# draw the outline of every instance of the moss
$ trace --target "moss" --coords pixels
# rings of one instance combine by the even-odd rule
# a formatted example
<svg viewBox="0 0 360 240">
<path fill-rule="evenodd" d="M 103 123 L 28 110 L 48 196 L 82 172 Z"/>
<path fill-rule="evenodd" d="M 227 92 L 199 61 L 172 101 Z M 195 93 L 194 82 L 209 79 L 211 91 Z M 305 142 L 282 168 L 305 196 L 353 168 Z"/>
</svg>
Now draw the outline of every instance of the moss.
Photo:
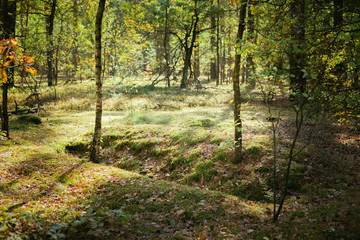
<svg viewBox="0 0 360 240">
<path fill-rule="evenodd" d="M 133 160 L 129 160 L 125 158 L 123 160 L 119 161 L 116 165 L 117 167 L 127 170 L 135 170 L 139 168 L 139 163 L 137 161 Z"/>
<path fill-rule="evenodd" d="M 210 140 L 210 142 L 208 143 L 213 144 L 219 144 L 224 141 L 223 140 L 221 137 L 221 136 L 213 136 Z"/>
<path fill-rule="evenodd" d="M 303 184 L 304 172 L 305 174 L 306 169 L 304 166 L 294 163 L 293 163 L 290 170 L 288 186 L 289 188 L 290 189 L 299 191 L 301 188 Z M 282 171 L 285 176 L 286 169 L 286 165 L 284 164 L 285 165 Z"/>
<path fill-rule="evenodd" d="M 237 196 L 251 200 L 257 201 L 266 200 L 266 196 L 264 190 L 266 186 L 263 186 L 257 181 L 252 182 L 248 181 L 242 181 L 238 182 L 235 182 L 235 183 L 232 188 L 232 193 Z"/>
<path fill-rule="evenodd" d="M 188 162 L 192 162 L 196 160 L 201 155 L 202 149 L 203 148 L 197 148 L 189 152 L 188 156 L 187 157 Z"/>
<path fill-rule="evenodd" d="M 266 230 L 255 230 L 255 231 L 251 233 L 251 235 L 252 239 L 257 240 L 272 239 L 271 236 L 271 234 Z"/>
<path fill-rule="evenodd" d="M 118 139 L 122 138 L 123 136 L 124 138 L 124 135 L 110 134 L 106 134 L 108 135 L 103 135 L 102 138 L 102 146 L 105 147 L 111 145 L 111 143 Z"/>
<path fill-rule="evenodd" d="M 126 139 L 122 140 L 117 140 L 113 143 L 113 147 L 116 151 L 120 151 L 124 149 L 124 147 L 128 146 L 130 143 L 130 141 Z"/>
<path fill-rule="evenodd" d="M 65 145 L 65 150 L 70 153 L 80 154 L 84 154 L 88 152 L 89 150 L 89 145 L 87 143 L 83 142 L 74 142 L 76 143 L 72 143 L 66 146 Z"/>
<path fill-rule="evenodd" d="M 198 120 L 190 123 L 190 127 L 202 127 L 209 128 L 214 126 L 215 125 L 213 121 L 210 119 L 200 119 L 202 120 Z"/>
<path fill-rule="evenodd" d="M 213 158 L 211 158 L 215 161 L 225 161 L 229 155 L 229 151 L 228 148 L 224 147 L 219 147 L 214 151 L 213 156 Z"/>
<path fill-rule="evenodd" d="M 132 142 L 130 146 L 131 149 L 137 152 L 140 152 L 146 149 L 148 149 L 154 145 L 155 143 L 148 139 L 144 139 L 140 140 L 137 140 Z"/>
<path fill-rule="evenodd" d="M 153 119 L 153 122 L 154 124 L 163 125 L 169 124 L 173 119 L 172 116 L 168 115 L 164 116 L 157 116 L 157 117 Z"/>
<path fill-rule="evenodd" d="M 35 115 L 29 114 L 30 115 L 25 115 L 19 116 L 17 120 L 22 122 L 26 122 L 30 123 L 37 124 L 37 125 L 42 123 L 42 122 L 41 118 Z"/>
<path fill-rule="evenodd" d="M 155 148 L 151 151 L 151 155 L 157 157 L 162 157 L 168 155 L 170 152 L 171 154 L 172 149 L 168 148 L 170 149 L 163 149 Z"/>
<path fill-rule="evenodd" d="M 218 170 L 214 169 L 214 164 L 212 160 L 209 160 L 205 161 L 200 161 L 196 164 L 195 168 L 192 169 L 192 173 L 190 174 L 188 179 L 191 181 L 198 182 L 200 182 L 202 177 L 205 179 L 203 180 L 210 181 L 216 174 L 217 176 L 217 171 Z"/>
<path fill-rule="evenodd" d="M 253 171 L 256 173 L 269 173 L 271 170 L 269 166 L 265 165 L 260 165 L 262 166 L 258 166 L 254 167 Z"/>
<path fill-rule="evenodd" d="M 41 118 L 35 115 L 31 114 L 26 114 L 28 115 L 24 115 L 20 116 L 14 120 L 9 124 L 11 129 L 20 130 L 28 130 L 30 126 L 36 125 L 40 125 L 42 122 Z"/>
<path fill-rule="evenodd" d="M 174 132 L 170 135 L 170 139 L 174 142 L 178 143 L 182 143 L 189 139 L 193 135 L 193 131 L 189 130 L 179 130 Z"/>
<path fill-rule="evenodd" d="M 262 145 L 258 144 L 257 145 L 253 145 L 249 146 L 246 150 L 246 155 L 250 157 L 251 160 L 258 160 L 263 155 L 264 147 Z"/>
</svg>

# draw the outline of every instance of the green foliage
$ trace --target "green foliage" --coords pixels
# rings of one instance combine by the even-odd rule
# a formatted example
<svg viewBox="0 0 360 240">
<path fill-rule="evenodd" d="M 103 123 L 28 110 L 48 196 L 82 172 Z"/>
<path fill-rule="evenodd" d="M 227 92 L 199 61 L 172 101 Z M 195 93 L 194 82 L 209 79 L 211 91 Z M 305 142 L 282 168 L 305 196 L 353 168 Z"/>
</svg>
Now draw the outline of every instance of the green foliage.
<svg viewBox="0 0 360 240">
<path fill-rule="evenodd" d="M 136 152 L 140 152 L 148 149 L 156 144 L 156 142 L 151 139 L 142 139 L 140 140 L 135 140 L 131 142 L 130 147 L 130 148 Z"/>
<path fill-rule="evenodd" d="M 212 160 L 208 160 L 204 161 L 198 161 L 198 162 L 192 170 L 192 172 L 189 176 L 189 181 L 201 182 L 202 179 L 206 181 L 210 181 L 213 177 L 217 175 L 217 171 L 218 170 L 214 169 L 214 164 Z"/>
<path fill-rule="evenodd" d="M 135 160 L 131 159 L 128 159 L 126 157 L 122 158 L 120 161 L 119 160 L 116 164 L 117 167 L 128 170 L 130 171 L 135 170 L 139 168 L 139 162 Z"/>
<path fill-rule="evenodd" d="M 268 187 L 263 184 L 262 184 L 258 181 L 236 181 L 233 187 L 232 186 L 232 191 L 234 195 L 251 200 L 259 201 L 263 200 L 267 200 L 265 189 Z"/>
<path fill-rule="evenodd" d="M 219 161 L 224 162 L 229 156 L 230 155 L 229 150 L 227 147 L 218 147 L 218 149 L 217 147 L 213 153 L 213 157 L 211 158 L 215 161 Z"/>
<path fill-rule="evenodd" d="M 253 144 L 255 145 L 251 145 L 246 148 L 246 155 L 250 157 L 251 160 L 255 161 L 260 159 L 263 154 L 264 148 L 262 145 L 258 144 Z"/>
<path fill-rule="evenodd" d="M 88 152 L 89 150 L 89 145 L 87 143 L 83 142 L 74 142 L 70 144 L 65 146 L 65 150 L 71 153 L 80 154 L 84 154 Z"/>
<path fill-rule="evenodd" d="M 210 119 L 202 119 L 191 123 L 190 126 L 193 127 L 202 127 L 206 128 L 213 127 L 214 125 L 213 121 Z"/>
</svg>

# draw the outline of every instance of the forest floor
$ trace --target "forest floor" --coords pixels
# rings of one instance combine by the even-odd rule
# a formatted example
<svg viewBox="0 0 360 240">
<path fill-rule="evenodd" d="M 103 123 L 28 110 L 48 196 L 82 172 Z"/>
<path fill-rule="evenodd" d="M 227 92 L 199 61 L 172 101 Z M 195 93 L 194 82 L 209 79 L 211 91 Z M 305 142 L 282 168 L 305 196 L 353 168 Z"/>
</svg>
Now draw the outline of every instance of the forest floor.
<svg viewBox="0 0 360 240">
<path fill-rule="evenodd" d="M 87 155 L 94 124 L 93 82 L 84 82 L 75 86 L 62 86 L 57 89 L 57 101 L 53 100 L 50 90 L 43 92 L 44 110 L 40 112 L 41 124 L 35 116 L 11 117 L 11 140 L 0 140 L 0 238 L 11 239 L 191 239 L 360 239 L 360 138 L 359 129 L 320 118 L 310 118 L 305 121 L 298 149 L 306 144 L 305 150 L 298 154 L 292 167 L 289 193 L 282 213 L 277 223 L 272 222 L 273 192 L 271 123 L 268 119 L 269 109 L 263 102 L 261 91 L 255 89 L 244 94 L 244 104 L 242 109 L 245 159 L 241 164 L 231 164 L 233 128 L 232 121 L 231 86 L 211 87 L 200 91 L 144 86 L 133 87 L 105 84 L 101 164 L 89 163 Z M 271 107 L 273 115 L 281 114 L 280 127 L 278 131 L 278 190 L 282 189 L 282 181 L 293 133 L 294 117 L 286 98 L 278 98 Z M 12 93 L 15 99 L 26 98 L 19 93 Z"/>
</svg>

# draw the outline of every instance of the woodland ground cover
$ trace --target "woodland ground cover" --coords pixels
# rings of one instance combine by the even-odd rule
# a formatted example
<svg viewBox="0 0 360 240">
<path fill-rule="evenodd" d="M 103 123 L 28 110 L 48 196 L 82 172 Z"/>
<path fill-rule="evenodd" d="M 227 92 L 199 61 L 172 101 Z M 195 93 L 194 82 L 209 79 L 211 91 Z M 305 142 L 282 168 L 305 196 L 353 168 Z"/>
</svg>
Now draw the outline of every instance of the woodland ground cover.
<svg viewBox="0 0 360 240">
<path fill-rule="evenodd" d="M 201 91 L 162 88 L 143 85 L 131 88 L 125 85 L 113 86 L 111 82 L 105 82 L 102 148 L 100 165 L 88 162 L 88 149 L 94 124 L 92 80 L 72 85 L 57 86 L 57 100 L 53 99 L 53 93 L 48 90 L 41 95 L 44 105 L 39 119 L 34 116 L 11 117 L 12 139 L 0 141 L 0 177 L 1 237 L 12 239 L 26 238 L 79 239 L 140 239 L 355 239 L 360 236 L 359 199 L 359 132 L 354 128 L 322 119 L 316 124 L 306 123 L 301 141 L 305 142 L 309 131 L 314 133 L 312 139 L 303 152 L 296 157 L 290 179 L 290 194 L 280 219 L 276 224 L 272 223 L 271 185 L 273 181 L 271 173 L 272 146 L 269 116 L 259 89 L 254 89 L 243 96 L 247 103 L 243 105 L 245 161 L 235 165 L 230 160 L 232 149 L 231 139 L 232 123 L 231 89 L 227 84 L 216 89 L 211 86 Z M 284 173 L 286 156 L 291 141 L 293 118 L 286 98 L 278 98 L 280 104 L 272 110 L 281 110 L 281 127 L 278 131 L 281 167 L 279 171 Z M 21 99 L 21 93 L 13 93 L 14 98 Z"/>
<path fill-rule="evenodd" d="M 243 108 L 246 160 L 238 165 L 231 164 L 230 158 L 232 149 L 231 144 L 232 114 L 228 85 L 216 90 L 210 87 L 202 91 L 140 86 L 130 94 L 126 85 L 114 88 L 109 85 L 105 86 L 105 106 L 102 144 L 101 163 L 95 164 L 87 161 L 94 115 L 91 111 L 91 81 L 76 85 L 76 93 L 73 86 L 58 86 L 58 97 L 62 100 L 51 101 L 50 93 L 43 93 L 44 109 L 40 114 L 41 123 L 33 116 L 11 117 L 12 139 L 0 141 L 1 186 L 1 238 L 44 238 L 125 239 L 249 239 L 354 239 L 359 237 L 359 173 L 359 135 L 355 129 L 324 121 L 315 126 L 307 125 L 304 132 L 313 131 L 317 134 L 302 154 L 298 155 L 292 169 L 290 185 L 290 194 L 279 222 L 275 225 L 271 220 L 272 205 L 271 200 L 271 134 L 266 107 L 256 89 L 243 96 L 247 101 Z M 283 99 L 279 145 L 281 150 L 280 159 L 285 160 L 291 136 L 289 130 L 293 120 L 285 99 Z"/>
</svg>

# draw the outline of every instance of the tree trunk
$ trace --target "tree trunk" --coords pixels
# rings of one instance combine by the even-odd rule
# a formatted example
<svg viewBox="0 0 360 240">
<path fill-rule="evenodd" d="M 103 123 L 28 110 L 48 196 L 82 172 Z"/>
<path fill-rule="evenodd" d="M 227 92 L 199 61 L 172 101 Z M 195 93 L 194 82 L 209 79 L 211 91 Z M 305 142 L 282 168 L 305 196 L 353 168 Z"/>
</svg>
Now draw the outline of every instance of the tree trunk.
<svg viewBox="0 0 360 240">
<path fill-rule="evenodd" d="M 73 47 L 72 45 L 73 50 L 72 52 L 73 58 L 73 78 L 75 79 L 77 74 L 79 61 L 78 52 L 78 41 L 79 21 L 78 16 L 79 11 L 78 8 L 79 8 L 77 0 L 73 0 L 74 8 L 74 29 L 73 42 Z"/>
<path fill-rule="evenodd" d="M 343 23 L 343 9 L 344 5 L 343 0 L 333 0 L 334 4 L 334 16 L 333 14 L 334 27 L 338 27 L 342 25 Z"/>
<path fill-rule="evenodd" d="M 51 6 L 51 10 L 50 15 L 45 16 L 46 25 L 46 29 L 47 49 L 47 70 L 48 86 L 52 86 L 53 84 L 54 72 L 55 72 L 54 67 L 54 55 L 53 36 L 54 20 L 55 16 L 56 4 L 57 0 L 53 0 L 50 5 Z M 45 6 L 45 11 L 47 11 L 49 7 Z"/>
<path fill-rule="evenodd" d="M 253 57 L 252 53 L 248 53 L 247 57 L 246 62 L 245 79 L 246 83 L 250 83 L 251 86 L 255 87 L 256 85 L 256 80 L 253 78 L 254 74 L 254 68 L 255 70 L 254 64 Z M 249 7 L 248 9 L 248 15 L 247 19 L 248 19 L 247 23 L 248 27 L 248 31 L 247 35 L 248 35 L 247 41 L 251 43 L 254 41 L 254 36 L 253 38 L 254 30 L 254 17 Z M 256 4 L 255 1 L 251 1 L 254 6 Z"/>
<path fill-rule="evenodd" d="M 92 148 L 90 154 L 90 161 L 97 163 L 99 162 L 100 141 L 101 137 L 101 130 L 102 108 L 102 85 L 101 74 L 102 70 L 101 59 L 101 42 L 102 20 L 105 7 L 105 0 L 99 0 L 99 3 L 96 16 L 95 29 L 95 73 L 96 95 L 96 110 L 95 125 L 93 139 Z"/>
<path fill-rule="evenodd" d="M 242 128 L 241 109 L 241 105 L 240 82 L 240 76 L 241 54 L 241 42 L 243 34 L 245 27 L 245 19 L 247 4 L 247 0 L 243 0 L 241 3 L 239 15 L 239 20 L 237 36 L 236 41 L 236 48 L 235 63 L 233 79 L 234 101 L 234 113 L 235 137 L 234 142 L 235 146 L 234 153 L 233 163 L 238 163 L 243 160 L 242 147 Z"/>
<path fill-rule="evenodd" d="M 193 50 L 197 35 L 197 25 L 199 20 L 198 16 L 197 5 L 197 1 L 199 0 L 194 0 L 195 3 L 194 14 L 189 32 L 186 33 L 186 38 L 184 43 L 185 55 L 183 71 L 183 76 L 182 76 L 180 88 L 186 88 L 188 83 L 187 84 L 188 76 L 188 70 L 191 64 L 191 58 Z M 188 46 L 188 42 L 191 34 L 192 36 L 190 46 Z"/>
<path fill-rule="evenodd" d="M 3 29 L 3 34 L 0 39 L 10 39 L 15 37 L 16 15 L 16 1 L 3 0 L 1 3 L 1 29 Z M 8 104 L 8 87 L 14 84 L 14 69 L 12 66 L 11 69 L 6 69 L 8 77 L 6 83 L 2 82 L 2 116 L 1 114 L 2 120 L 2 132 L 5 133 L 7 138 L 11 137 L 10 136 L 9 131 Z"/>
<path fill-rule="evenodd" d="M 165 15 L 165 27 L 164 40 L 164 44 L 165 62 L 165 77 L 167 84 L 167 85 L 169 88 L 171 87 L 170 82 L 170 65 L 169 61 L 170 57 L 170 42 L 169 44 L 170 38 L 168 30 L 168 8 L 169 2 L 168 0 L 166 4 Z"/>
<path fill-rule="evenodd" d="M 216 60 L 215 56 L 216 42 L 215 33 L 216 23 L 216 19 L 214 15 L 212 15 L 211 18 L 211 32 L 210 43 L 211 51 L 210 68 L 210 76 L 211 80 L 216 80 Z"/>
<path fill-rule="evenodd" d="M 200 65 L 199 48 L 199 40 L 197 37 L 196 42 L 194 48 L 194 76 L 195 84 L 197 84 L 199 83 L 200 69 Z"/>
<path fill-rule="evenodd" d="M 229 29 L 228 32 L 228 55 L 227 64 L 228 68 L 227 75 L 227 79 L 229 79 L 230 80 L 226 83 L 229 83 L 230 82 L 232 77 L 233 77 L 232 64 L 232 50 L 231 46 L 232 48 L 231 33 L 231 29 Z"/>
<path fill-rule="evenodd" d="M 217 16 L 216 33 L 216 69 L 216 83 L 217 87 L 219 85 L 220 65 L 220 0 L 217 0 Z"/>
<path fill-rule="evenodd" d="M 291 48 L 291 52 L 289 56 L 290 70 L 290 82 L 291 88 L 293 92 L 299 92 L 303 93 L 305 91 L 306 83 L 306 78 L 304 78 L 302 70 L 305 68 L 305 62 L 306 64 L 304 51 L 305 43 L 305 29 L 304 25 L 305 19 L 305 0 L 292 0 L 290 7 L 291 17 L 294 22 L 291 27 L 291 38 L 292 42 L 290 46 Z"/>
</svg>

